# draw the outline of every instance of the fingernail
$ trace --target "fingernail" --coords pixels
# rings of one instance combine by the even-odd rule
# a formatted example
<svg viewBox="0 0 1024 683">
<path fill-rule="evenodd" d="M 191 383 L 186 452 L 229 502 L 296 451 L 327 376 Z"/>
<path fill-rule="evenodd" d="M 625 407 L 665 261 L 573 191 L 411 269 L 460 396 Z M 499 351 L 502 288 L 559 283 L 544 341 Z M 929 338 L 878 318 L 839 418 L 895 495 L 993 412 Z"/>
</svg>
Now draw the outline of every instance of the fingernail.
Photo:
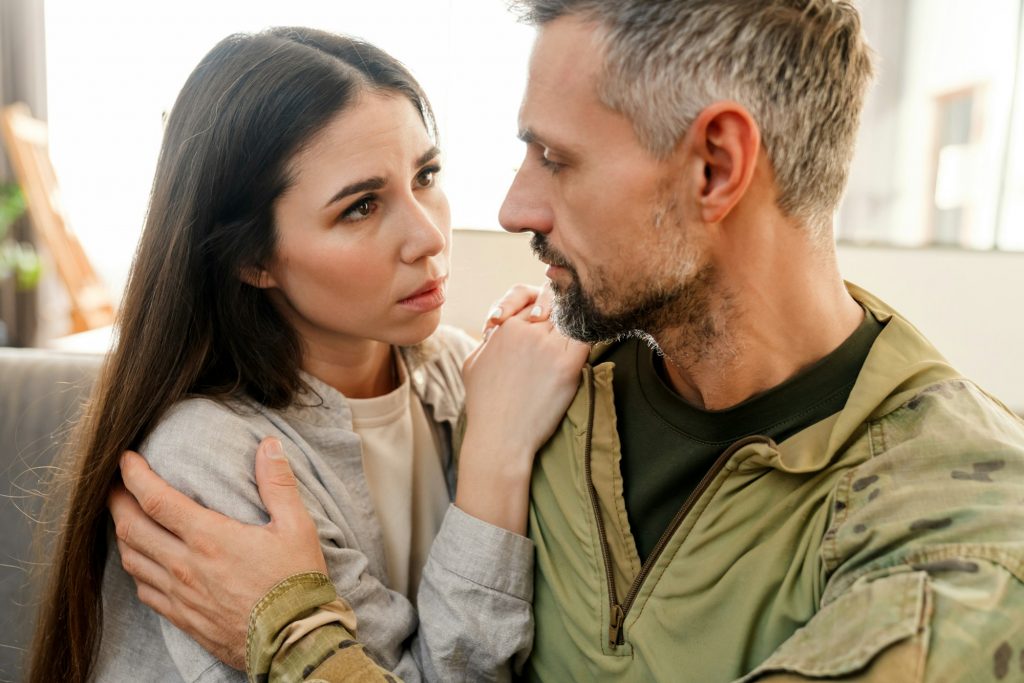
<svg viewBox="0 0 1024 683">
<path fill-rule="evenodd" d="M 270 459 L 279 460 L 285 459 L 285 456 L 281 442 L 276 438 L 269 438 L 266 443 L 265 452 Z"/>
<path fill-rule="evenodd" d="M 534 318 L 542 316 L 543 311 L 542 307 L 539 305 L 535 305 L 531 310 L 529 315 Z"/>
<path fill-rule="evenodd" d="M 501 317 L 503 310 L 501 306 L 496 306 L 488 313 L 487 320 L 495 319 Z"/>
</svg>

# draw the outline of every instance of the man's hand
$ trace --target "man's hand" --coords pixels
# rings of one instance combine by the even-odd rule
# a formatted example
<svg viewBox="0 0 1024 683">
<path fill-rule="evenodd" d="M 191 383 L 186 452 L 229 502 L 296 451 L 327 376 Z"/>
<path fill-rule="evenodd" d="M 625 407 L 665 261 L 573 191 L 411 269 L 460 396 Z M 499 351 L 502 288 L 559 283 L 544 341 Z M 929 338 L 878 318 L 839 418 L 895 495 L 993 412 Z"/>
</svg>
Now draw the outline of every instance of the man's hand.
<svg viewBox="0 0 1024 683">
<path fill-rule="evenodd" d="M 192 637 L 216 657 L 236 669 L 245 670 L 246 642 L 249 615 L 256 602 L 278 582 L 296 573 L 311 571 L 327 572 L 315 525 L 299 497 L 296 481 L 278 440 L 270 437 L 261 443 L 256 455 L 256 479 L 260 494 L 272 521 L 264 526 L 246 525 L 203 507 L 177 491 L 152 471 L 139 454 L 125 451 L 121 460 L 121 472 L 125 487 L 118 485 L 111 492 L 107 502 L 114 519 L 123 568 L 136 580 L 139 599 Z"/>
</svg>

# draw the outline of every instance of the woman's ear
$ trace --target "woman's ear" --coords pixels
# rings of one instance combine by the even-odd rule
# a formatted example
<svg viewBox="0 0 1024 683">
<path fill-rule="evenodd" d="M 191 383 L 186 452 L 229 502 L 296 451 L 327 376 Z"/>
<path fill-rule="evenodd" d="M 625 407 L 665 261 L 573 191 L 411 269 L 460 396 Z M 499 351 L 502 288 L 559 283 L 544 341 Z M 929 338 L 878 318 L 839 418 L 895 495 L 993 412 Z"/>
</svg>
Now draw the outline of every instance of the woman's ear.
<svg viewBox="0 0 1024 683">
<path fill-rule="evenodd" d="M 699 205 L 702 222 L 717 223 L 723 220 L 742 199 L 752 182 L 760 151 L 760 132 L 751 114 L 740 104 L 729 101 L 715 102 L 700 113 L 685 138 L 693 168 L 700 168 L 696 180 L 698 191 L 695 198 Z"/>
<path fill-rule="evenodd" d="M 255 288 L 264 289 L 276 288 L 278 284 L 274 278 L 267 269 L 259 266 L 251 266 L 243 269 L 240 274 L 240 279 L 247 284 Z"/>
</svg>

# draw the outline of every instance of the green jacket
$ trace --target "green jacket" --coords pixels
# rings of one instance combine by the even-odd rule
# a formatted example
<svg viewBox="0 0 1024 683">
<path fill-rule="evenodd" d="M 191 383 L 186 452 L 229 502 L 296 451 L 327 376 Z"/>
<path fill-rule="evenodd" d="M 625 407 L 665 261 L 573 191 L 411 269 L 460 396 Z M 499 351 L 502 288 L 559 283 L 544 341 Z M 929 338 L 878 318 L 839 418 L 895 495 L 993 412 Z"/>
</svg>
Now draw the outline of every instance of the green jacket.
<svg viewBox="0 0 1024 683">
<path fill-rule="evenodd" d="M 872 295 L 850 285 L 851 294 L 884 323 L 843 411 L 779 443 L 753 435 L 726 450 L 682 509 L 644 566 L 637 557 L 624 506 L 610 363 L 585 367 L 582 385 L 559 430 L 537 458 L 532 485 L 530 536 L 536 545 L 534 647 L 525 677 L 540 681 L 798 681 L 843 677 L 842 681 L 1022 681 L 1024 671 L 1024 423 L 1001 404 L 958 374 L 913 326 Z"/>
</svg>

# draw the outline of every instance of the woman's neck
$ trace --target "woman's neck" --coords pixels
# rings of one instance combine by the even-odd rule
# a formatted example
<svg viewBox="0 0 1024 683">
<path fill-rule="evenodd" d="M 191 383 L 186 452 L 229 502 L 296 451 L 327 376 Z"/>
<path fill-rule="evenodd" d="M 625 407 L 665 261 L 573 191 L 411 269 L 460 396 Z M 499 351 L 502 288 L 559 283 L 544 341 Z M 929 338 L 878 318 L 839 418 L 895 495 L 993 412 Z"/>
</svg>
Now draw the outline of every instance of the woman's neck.
<svg viewBox="0 0 1024 683">
<path fill-rule="evenodd" d="M 383 342 L 363 340 L 353 346 L 342 349 L 307 344 L 303 365 L 305 371 L 334 388 L 348 398 L 370 398 L 384 395 L 394 390 L 397 384 L 397 376 L 393 347 Z"/>
</svg>

